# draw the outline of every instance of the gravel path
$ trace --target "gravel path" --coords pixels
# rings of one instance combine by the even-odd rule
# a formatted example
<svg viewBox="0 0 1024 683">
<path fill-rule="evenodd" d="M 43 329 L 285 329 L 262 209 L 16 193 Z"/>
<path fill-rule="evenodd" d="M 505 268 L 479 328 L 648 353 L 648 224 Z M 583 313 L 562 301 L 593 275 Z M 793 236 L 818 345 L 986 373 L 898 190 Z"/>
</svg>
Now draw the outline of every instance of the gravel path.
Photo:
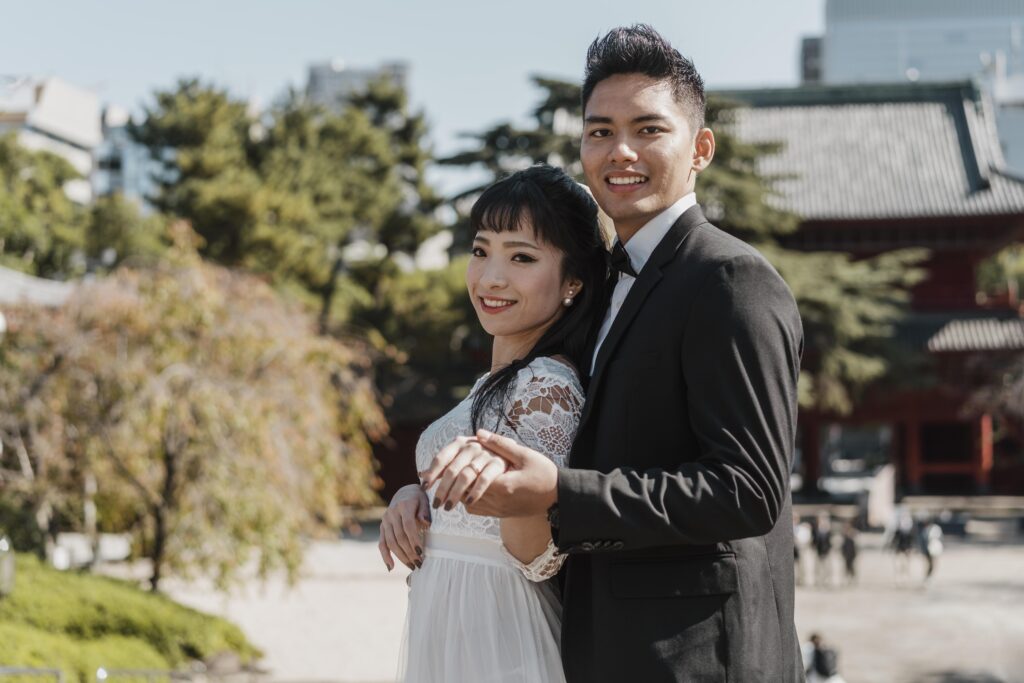
<svg viewBox="0 0 1024 683">
<path fill-rule="evenodd" d="M 896 577 L 892 556 L 881 552 L 879 535 L 866 533 L 861 539 L 860 583 L 852 587 L 800 587 L 797 592 L 797 626 L 801 639 L 816 631 L 840 651 L 840 666 L 847 683 L 1024 683 L 1024 542 L 990 543 L 949 540 L 934 577 L 926 587 L 921 580 L 922 560 L 915 556 L 909 576 Z M 277 682 L 336 681 L 340 683 L 381 683 L 393 681 L 406 604 L 405 568 L 400 565 L 389 575 L 383 567 L 376 549 L 375 530 L 369 526 L 366 540 L 316 543 L 308 551 L 306 576 L 291 590 L 280 579 L 253 585 L 227 599 L 203 585 L 168 581 L 165 588 L 176 600 L 233 619 L 267 654 L 264 664 Z"/>
</svg>

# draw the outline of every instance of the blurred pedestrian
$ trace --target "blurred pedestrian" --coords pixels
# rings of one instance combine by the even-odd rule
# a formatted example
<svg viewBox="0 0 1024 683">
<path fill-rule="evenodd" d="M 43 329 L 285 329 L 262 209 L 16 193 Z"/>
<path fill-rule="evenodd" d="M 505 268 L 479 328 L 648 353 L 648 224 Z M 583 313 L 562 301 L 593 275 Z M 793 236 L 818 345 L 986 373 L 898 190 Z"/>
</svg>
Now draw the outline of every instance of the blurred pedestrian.
<svg viewBox="0 0 1024 683">
<path fill-rule="evenodd" d="M 807 521 L 801 520 L 799 516 L 794 513 L 794 560 L 796 583 L 799 585 L 804 585 L 806 576 L 805 565 L 810 556 L 813 536 L 812 527 Z"/>
<path fill-rule="evenodd" d="M 883 537 L 883 547 L 894 553 L 895 572 L 897 580 L 909 576 L 910 556 L 915 547 L 914 521 L 909 511 L 904 506 L 897 506 L 894 510 Z"/>
<path fill-rule="evenodd" d="M 925 582 L 929 581 L 933 574 L 936 567 L 938 558 L 942 553 L 944 548 L 943 541 L 943 533 L 940 526 L 936 522 L 934 518 L 926 518 L 921 520 L 918 531 L 918 538 L 919 548 L 926 562 Z"/>
<path fill-rule="evenodd" d="M 858 550 L 857 532 L 852 523 L 847 523 L 844 527 L 842 535 L 841 548 L 841 552 L 844 562 L 844 566 L 845 570 L 844 579 L 845 584 L 850 585 L 856 583 L 856 562 L 858 554 Z"/>
<path fill-rule="evenodd" d="M 818 515 L 814 531 L 813 543 L 817 560 L 816 568 L 816 584 L 820 586 L 827 586 L 831 583 L 830 576 L 829 556 L 832 548 L 832 533 L 831 520 L 829 514 L 823 512 Z"/>
<path fill-rule="evenodd" d="M 807 683 L 845 683 L 844 679 L 840 676 L 838 668 L 838 654 L 837 649 L 827 646 L 824 642 L 820 634 L 815 633 L 810 636 L 809 642 L 804 644 L 802 648 Z"/>
</svg>

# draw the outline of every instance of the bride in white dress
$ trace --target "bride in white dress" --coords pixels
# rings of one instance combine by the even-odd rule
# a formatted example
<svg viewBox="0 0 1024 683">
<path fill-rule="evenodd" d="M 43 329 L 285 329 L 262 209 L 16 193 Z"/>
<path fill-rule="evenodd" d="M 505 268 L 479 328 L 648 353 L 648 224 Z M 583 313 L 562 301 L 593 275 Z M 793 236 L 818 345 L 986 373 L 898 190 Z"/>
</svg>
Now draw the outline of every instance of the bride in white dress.
<svg viewBox="0 0 1024 683">
<path fill-rule="evenodd" d="M 587 336 L 601 304 L 608 259 L 597 223 L 597 208 L 587 192 L 560 169 L 536 165 L 490 186 L 475 203 L 470 219 L 476 234 L 467 274 L 468 291 L 483 328 L 494 337 L 491 371 L 477 381 L 467 398 L 423 432 L 416 449 L 417 469 L 426 470 L 437 453 L 459 436 L 471 438 L 480 427 L 508 437 L 549 456 L 559 468 L 566 463 L 584 403 L 583 388 L 574 367 L 583 367 Z M 398 491 L 382 521 L 380 550 L 389 571 L 393 566 L 392 554 L 411 568 L 408 613 L 399 669 L 400 680 L 410 683 L 543 683 L 564 681 L 559 652 L 561 609 L 554 577 L 564 559 L 555 552 L 546 518 L 500 519 L 470 514 L 462 503 L 429 512 L 429 505 L 445 499 L 471 502 L 477 483 L 465 490 L 460 480 L 445 476 L 424 493 L 416 484 Z M 471 468 L 478 483 L 503 471 L 506 464 L 495 456 L 482 456 L 464 465 Z"/>
</svg>

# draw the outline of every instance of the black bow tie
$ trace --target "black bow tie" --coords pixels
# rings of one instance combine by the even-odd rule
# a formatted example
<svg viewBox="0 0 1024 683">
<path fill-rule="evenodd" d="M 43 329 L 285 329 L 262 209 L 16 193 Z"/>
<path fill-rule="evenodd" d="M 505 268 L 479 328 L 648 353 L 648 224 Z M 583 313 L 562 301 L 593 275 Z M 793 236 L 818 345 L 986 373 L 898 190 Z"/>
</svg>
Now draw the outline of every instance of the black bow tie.
<svg viewBox="0 0 1024 683">
<path fill-rule="evenodd" d="M 628 254 L 621 242 L 616 241 L 613 246 L 611 253 L 611 266 L 614 270 L 632 277 L 637 277 L 637 273 L 632 266 Z"/>
</svg>

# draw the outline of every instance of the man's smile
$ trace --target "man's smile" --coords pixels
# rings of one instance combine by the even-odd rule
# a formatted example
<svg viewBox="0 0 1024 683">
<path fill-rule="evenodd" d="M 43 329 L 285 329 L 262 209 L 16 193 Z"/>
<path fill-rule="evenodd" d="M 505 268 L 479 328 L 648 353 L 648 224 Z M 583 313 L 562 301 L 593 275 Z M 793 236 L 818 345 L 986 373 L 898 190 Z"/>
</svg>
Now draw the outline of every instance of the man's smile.
<svg viewBox="0 0 1024 683">
<path fill-rule="evenodd" d="M 646 185 L 650 179 L 647 176 L 642 174 L 629 172 L 619 172 L 610 174 L 605 177 L 605 182 L 609 190 L 616 193 L 626 193 L 634 191 Z"/>
</svg>

